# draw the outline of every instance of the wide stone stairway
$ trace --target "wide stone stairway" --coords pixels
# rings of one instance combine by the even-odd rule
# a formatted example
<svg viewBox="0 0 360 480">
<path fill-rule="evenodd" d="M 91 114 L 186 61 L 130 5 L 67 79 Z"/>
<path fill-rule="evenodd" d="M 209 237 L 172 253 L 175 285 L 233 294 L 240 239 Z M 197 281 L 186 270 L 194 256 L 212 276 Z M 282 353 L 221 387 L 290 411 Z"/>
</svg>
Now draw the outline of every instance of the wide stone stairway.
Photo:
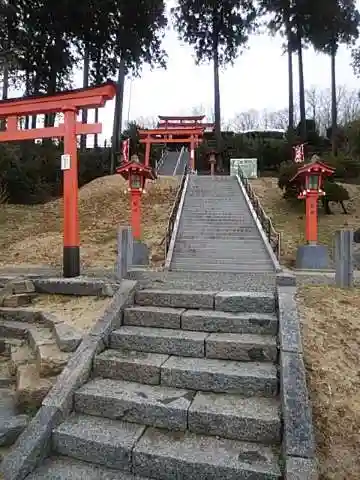
<svg viewBox="0 0 360 480">
<path fill-rule="evenodd" d="M 122 326 L 111 334 L 110 346 L 95 357 L 92 378 L 75 393 L 73 414 L 52 431 L 52 455 L 27 479 L 139 480 L 144 477 L 159 480 L 270 480 L 282 478 L 279 465 L 279 450 L 281 439 L 280 406 L 279 402 L 277 333 L 278 325 L 274 293 L 249 293 L 165 290 L 137 290 L 134 305 L 127 307 L 123 313 Z"/>
<path fill-rule="evenodd" d="M 265 246 L 263 239 L 236 177 L 226 176 L 214 176 L 216 177 L 190 175 L 183 206 L 170 267 L 172 271 L 241 272 L 275 272 L 274 264 Z"/>
<path fill-rule="evenodd" d="M 187 151 L 179 152 L 181 151 L 169 151 L 166 156 L 163 163 L 158 170 L 158 174 L 164 176 L 171 176 L 182 175 L 186 164 L 188 162 L 189 154 Z"/>
</svg>

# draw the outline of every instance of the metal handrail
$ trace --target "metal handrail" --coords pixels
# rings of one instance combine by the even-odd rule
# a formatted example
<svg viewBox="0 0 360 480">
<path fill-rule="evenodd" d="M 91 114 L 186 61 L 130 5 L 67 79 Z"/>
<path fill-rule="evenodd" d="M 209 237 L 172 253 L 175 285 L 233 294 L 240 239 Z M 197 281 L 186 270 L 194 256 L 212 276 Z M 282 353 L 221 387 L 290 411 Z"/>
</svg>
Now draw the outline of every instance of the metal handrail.
<svg viewBox="0 0 360 480">
<path fill-rule="evenodd" d="M 164 240 L 165 240 L 165 259 L 167 256 L 171 239 L 173 232 L 177 214 L 185 183 L 186 178 L 188 173 L 188 165 L 186 165 L 182 175 L 179 187 L 175 198 L 169 218 L 167 227 Z"/>
<path fill-rule="evenodd" d="M 160 158 L 156 165 L 156 171 L 158 172 L 161 167 L 164 163 L 165 160 L 168 155 L 169 151 L 165 148 L 162 153 L 161 157 Z"/>
<path fill-rule="evenodd" d="M 244 174 L 240 166 L 238 168 L 238 175 L 244 186 L 250 200 L 271 246 L 278 260 L 280 259 L 281 249 L 281 234 L 277 232 L 272 222 L 270 217 L 266 214 L 261 204 L 248 179 Z"/>
</svg>

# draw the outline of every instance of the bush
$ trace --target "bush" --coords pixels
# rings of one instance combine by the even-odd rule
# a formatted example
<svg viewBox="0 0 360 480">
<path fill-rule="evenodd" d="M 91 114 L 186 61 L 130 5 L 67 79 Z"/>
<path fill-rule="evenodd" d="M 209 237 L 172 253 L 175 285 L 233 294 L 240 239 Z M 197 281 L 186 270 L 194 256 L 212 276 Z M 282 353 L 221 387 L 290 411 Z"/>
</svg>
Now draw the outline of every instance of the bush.
<svg viewBox="0 0 360 480">
<path fill-rule="evenodd" d="M 360 176 L 360 162 L 359 158 L 346 154 L 340 151 L 337 156 L 335 156 L 329 153 L 322 156 L 322 161 L 331 167 L 335 169 L 334 178 L 341 180 L 347 181 L 355 179 Z"/>
</svg>

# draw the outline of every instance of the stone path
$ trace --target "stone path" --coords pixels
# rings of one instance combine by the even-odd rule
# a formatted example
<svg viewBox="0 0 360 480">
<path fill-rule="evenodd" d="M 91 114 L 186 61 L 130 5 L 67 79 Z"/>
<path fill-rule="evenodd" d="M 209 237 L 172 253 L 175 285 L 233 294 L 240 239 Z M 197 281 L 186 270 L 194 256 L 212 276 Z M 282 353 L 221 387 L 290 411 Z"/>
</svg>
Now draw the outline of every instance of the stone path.
<svg viewBox="0 0 360 480">
<path fill-rule="evenodd" d="M 217 176 L 213 177 L 190 175 L 178 231 L 170 267 L 171 271 L 240 272 L 274 272 L 275 268 L 244 196 L 236 178 L 228 176 Z"/>
<path fill-rule="evenodd" d="M 158 480 L 192 480 L 196 478 L 210 480 L 232 480 L 236 479 L 275 480 L 282 478 L 279 463 L 279 451 L 281 439 L 281 426 L 277 361 L 277 343 L 276 336 L 278 325 L 274 293 L 226 293 L 149 289 L 136 292 L 135 304 L 125 308 L 123 326 L 111 333 L 110 346 L 95 357 L 91 379 L 75 392 L 73 413 L 52 431 L 52 456 L 27 480 L 76 478 L 132 480 L 150 478 Z"/>
</svg>

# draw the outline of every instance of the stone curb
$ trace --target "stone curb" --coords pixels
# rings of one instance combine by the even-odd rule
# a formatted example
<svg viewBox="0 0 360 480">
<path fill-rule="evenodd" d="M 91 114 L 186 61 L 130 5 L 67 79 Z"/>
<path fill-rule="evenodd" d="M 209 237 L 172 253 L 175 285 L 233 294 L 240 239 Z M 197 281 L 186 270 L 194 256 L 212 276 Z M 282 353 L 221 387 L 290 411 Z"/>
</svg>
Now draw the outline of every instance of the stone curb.
<svg viewBox="0 0 360 480">
<path fill-rule="evenodd" d="M 277 303 L 279 319 L 279 340 L 280 356 L 279 360 L 280 372 L 280 394 L 282 407 L 283 431 L 282 453 L 284 460 L 284 480 L 317 480 L 318 476 L 316 467 L 315 446 L 311 407 L 306 382 L 306 373 L 304 364 L 299 315 L 295 298 L 296 292 L 296 279 L 294 275 L 281 273 L 277 277 Z"/>
<path fill-rule="evenodd" d="M 51 442 L 51 436 L 53 428 L 60 424 L 70 413 L 73 407 L 73 398 L 75 390 L 87 381 L 91 373 L 94 355 L 102 351 L 109 339 L 110 334 L 115 325 L 121 325 L 124 307 L 132 302 L 137 282 L 126 280 L 121 283 L 109 306 L 92 330 L 83 340 L 59 376 L 54 386 L 42 402 L 42 406 L 27 428 L 20 436 L 14 447 L 4 459 L 0 468 L 0 472 L 6 480 L 24 480 L 26 476 L 34 470 L 49 453 Z"/>
</svg>

